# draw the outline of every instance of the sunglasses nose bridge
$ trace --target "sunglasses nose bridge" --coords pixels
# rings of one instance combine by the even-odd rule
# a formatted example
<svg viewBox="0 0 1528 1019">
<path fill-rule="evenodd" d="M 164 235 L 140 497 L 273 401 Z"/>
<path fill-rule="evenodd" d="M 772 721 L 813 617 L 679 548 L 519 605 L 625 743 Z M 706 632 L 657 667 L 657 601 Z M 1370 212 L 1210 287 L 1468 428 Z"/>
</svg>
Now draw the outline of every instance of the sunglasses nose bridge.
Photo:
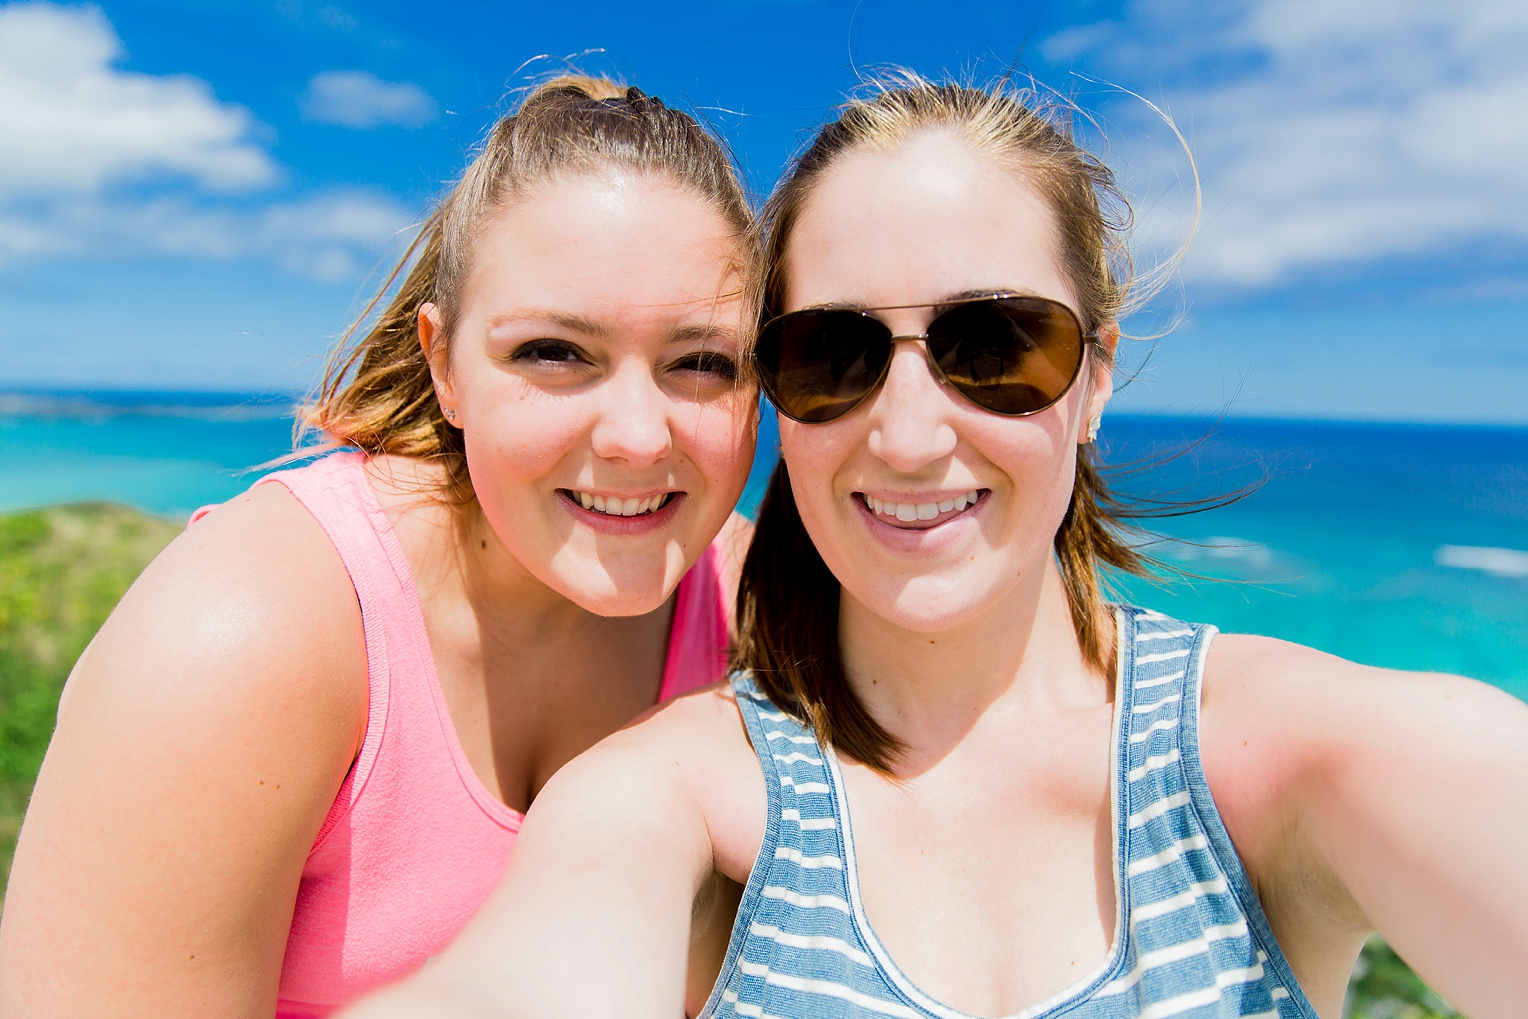
<svg viewBox="0 0 1528 1019">
<path fill-rule="evenodd" d="M 888 341 L 894 353 L 898 341 L 906 341 L 918 343 L 923 353 L 926 365 L 934 380 L 941 386 L 948 386 L 948 380 L 935 358 L 929 344 L 929 334 L 925 333 L 893 335 Z"/>
<path fill-rule="evenodd" d="M 893 376 L 897 359 L 896 355 L 899 345 L 904 342 L 916 344 L 921 353 L 924 366 L 932 380 L 940 387 L 947 387 L 950 383 L 935 359 L 928 342 L 929 338 L 928 333 L 892 335 L 888 340 L 889 354 L 877 385 L 873 388 L 878 392 L 884 389 Z"/>
</svg>

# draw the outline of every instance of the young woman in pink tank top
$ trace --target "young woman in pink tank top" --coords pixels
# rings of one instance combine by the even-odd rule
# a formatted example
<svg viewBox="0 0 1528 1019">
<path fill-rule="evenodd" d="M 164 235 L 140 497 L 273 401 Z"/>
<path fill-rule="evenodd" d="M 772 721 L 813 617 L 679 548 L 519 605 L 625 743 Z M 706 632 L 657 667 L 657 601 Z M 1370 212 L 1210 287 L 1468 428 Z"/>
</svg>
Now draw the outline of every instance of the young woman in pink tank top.
<svg viewBox="0 0 1528 1019">
<path fill-rule="evenodd" d="M 561 765 L 660 700 L 718 679 L 727 652 L 727 578 L 747 529 L 728 520 L 752 461 L 757 391 L 742 380 L 743 279 L 751 262 L 749 206 L 722 148 L 687 115 L 611 82 L 567 76 L 539 87 L 501 121 L 384 288 L 383 310 L 337 360 L 305 420 L 348 451 L 262 479 L 248 494 L 197 518 L 132 588 L 75 668 L 20 840 L 0 931 L 0 1012 L 9 1017 L 316 1017 L 423 964 L 460 930 L 498 881 L 529 801 Z"/>
</svg>

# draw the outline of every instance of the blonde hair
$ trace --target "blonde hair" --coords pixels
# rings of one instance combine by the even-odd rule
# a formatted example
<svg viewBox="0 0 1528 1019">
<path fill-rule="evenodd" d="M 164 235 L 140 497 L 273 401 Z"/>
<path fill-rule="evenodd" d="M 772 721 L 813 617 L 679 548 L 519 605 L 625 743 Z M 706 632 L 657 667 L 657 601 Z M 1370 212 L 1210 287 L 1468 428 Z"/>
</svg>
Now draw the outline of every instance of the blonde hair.
<svg viewBox="0 0 1528 1019">
<path fill-rule="evenodd" d="M 796 159 L 765 205 L 757 226 L 764 238 L 757 296 L 761 323 L 784 311 L 786 256 L 791 234 L 804 206 L 831 167 L 851 151 L 892 149 L 929 130 L 948 130 L 1025 178 L 1045 201 L 1057 222 L 1059 266 L 1072 288 L 1086 330 L 1117 321 L 1128 309 L 1135 269 L 1126 243 L 1131 210 L 1110 169 L 1073 140 L 1070 105 L 1006 86 L 984 89 L 928 81 L 905 71 L 890 80 L 870 84 L 868 97 L 850 99 Z M 738 599 L 739 642 L 734 664 L 752 671 L 766 694 L 814 726 L 819 736 L 865 764 L 886 772 L 901 744 L 864 709 L 843 674 L 837 635 L 839 586 L 807 535 L 794 501 L 786 464 L 779 464 L 764 499 L 753 543 L 744 565 Z M 1103 670 L 1113 647 L 1098 576 L 1100 564 L 1142 575 L 1152 562 L 1127 541 L 1125 518 L 1141 515 L 1112 493 L 1093 461 L 1093 445 L 1079 446 L 1071 501 L 1053 542 L 1080 648 L 1087 662 Z M 1096 356 L 1111 357 L 1099 344 L 1091 346 Z"/>
<path fill-rule="evenodd" d="M 445 493 L 464 503 L 473 499 L 461 432 L 446 421 L 437 403 L 429 365 L 418 339 L 417 318 L 421 305 L 432 302 L 441 312 L 442 340 L 448 342 L 473 260 L 475 241 L 485 221 L 505 205 L 518 201 L 552 180 L 613 166 L 662 175 L 713 206 L 743 239 L 751 236 L 752 213 L 737 174 L 723 146 L 690 115 L 668 107 L 660 100 L 611 80 L 572 74 L 551 79 L 530 91 L 515 111 L 500 118 L 454 188 L 431 213 L 378 292 L 332 353 L 321 384 L 299 414 L 299 430 L 321 432 L 334 443 L 353 445 L 369 454 L 395 454 L 439 462 L 445 471 Z"/>
</svg>

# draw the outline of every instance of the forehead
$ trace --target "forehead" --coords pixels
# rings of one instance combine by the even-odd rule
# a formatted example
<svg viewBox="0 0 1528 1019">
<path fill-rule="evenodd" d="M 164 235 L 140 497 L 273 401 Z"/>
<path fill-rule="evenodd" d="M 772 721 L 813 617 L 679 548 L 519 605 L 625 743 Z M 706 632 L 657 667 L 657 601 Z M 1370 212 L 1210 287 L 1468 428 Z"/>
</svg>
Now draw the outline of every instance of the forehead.
<svg viewBox="0 0 1528 1019">
<path fill-rule="evenodd" d="M 1075 304 L 1056 257 L 1058 241 L 1054 215 L 1026 175 L 977 150 L 950 131 L 930 130 L 890 149 L 859 149 L 846 154 L 822 177 L 807 197 L 791 233 L 785 255 L 786 309 L 836 302 L 870 306 L 932 302 L 963 291 L 994 289 L 1025 291 Z"/>
<path fill-rule="evenodd" d="M 723 215 L 702 198 L 657 174 L 606 171 L 557 178 L 486 217 L 474 240 L 463 304 L 490 305 L 541 305 L 682 310 L 691 306 L 711 306 L 719 295 L 738 291 L 745 248 Z"/>
</svg>

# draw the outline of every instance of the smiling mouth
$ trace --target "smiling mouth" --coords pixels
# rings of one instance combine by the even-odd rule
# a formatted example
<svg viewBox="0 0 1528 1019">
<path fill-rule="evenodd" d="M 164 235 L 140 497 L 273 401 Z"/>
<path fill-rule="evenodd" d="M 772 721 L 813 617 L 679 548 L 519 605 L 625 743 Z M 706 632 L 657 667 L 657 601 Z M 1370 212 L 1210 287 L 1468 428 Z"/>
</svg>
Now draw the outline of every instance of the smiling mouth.
<svg viewBox="0 0 1528 1019">
<path fill-rule="evenodd" d="M 600 495 L 574 490 L 560 489 L 559 493 L 572 502 L 587 510 L 617 517 L 629 517 L 647 515 L 662 509 L 677 492 L 665 492 L 642 498 L 624 498 Z"/>
<path fill-rule="evenodd" d="M 931 527 L 950 519 L 978 503 L 985 493 L 986 489 L 975 489 L 948 499 L 917 503 L 903 503 L 883 500 L 866 493 L 858 493 L 867 509 L 877 518 L 897 525 L 920 524 Z"/>
</svg>

